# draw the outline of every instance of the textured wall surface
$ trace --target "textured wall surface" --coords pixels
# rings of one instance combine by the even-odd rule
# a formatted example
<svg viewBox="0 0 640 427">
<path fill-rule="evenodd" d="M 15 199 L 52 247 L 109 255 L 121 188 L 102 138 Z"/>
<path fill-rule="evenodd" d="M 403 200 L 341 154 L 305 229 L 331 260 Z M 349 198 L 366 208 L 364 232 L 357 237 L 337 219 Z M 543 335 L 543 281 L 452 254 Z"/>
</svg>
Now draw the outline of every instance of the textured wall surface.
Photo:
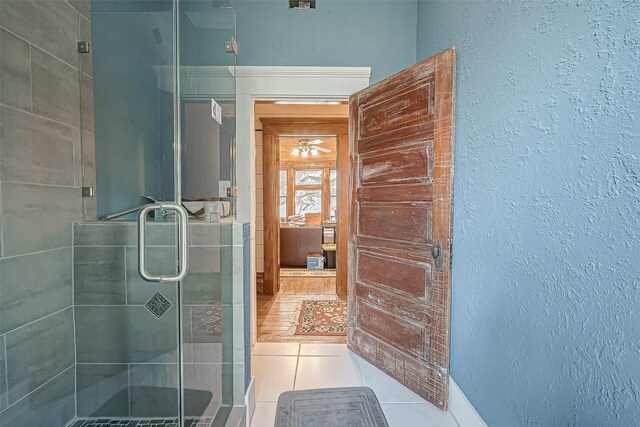
<svg viewBox="0 0 640 427">
<path fill-rule="evenodd" d="M 286 0 L 265 0 L 259 1 L 237 0 L 234 5 L 237 12 L 237 33 L 239 45 L 238 65 L 321 66 L 372 66 L 372 82 L 380 80 L 414 63 L 416 42 L 416 0 L 329 0 L 317 1 L 317 10 L 301 10 L 289 9 Z"/>
<path fill-rule="evenodd" d="M 637 425 L 640 415 L 640 131 L 638 120 L 640 105 L 640 3 L 632 1 L 592 2 L 419 2 L 418 59 L 425 58 L 454 44 L 458 47 L 452 343 L 452 376 L 490 426 L 540 425 L 615 426 Z"/>
</svg>

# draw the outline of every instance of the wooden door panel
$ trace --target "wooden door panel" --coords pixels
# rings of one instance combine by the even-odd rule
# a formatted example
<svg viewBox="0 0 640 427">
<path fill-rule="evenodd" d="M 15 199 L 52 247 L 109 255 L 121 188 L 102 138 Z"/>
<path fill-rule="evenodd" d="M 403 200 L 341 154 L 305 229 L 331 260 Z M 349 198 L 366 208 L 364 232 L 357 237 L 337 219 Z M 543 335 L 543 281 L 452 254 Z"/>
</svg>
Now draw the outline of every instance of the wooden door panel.
<svg viewBox="0 0 640 427">
<path fill-rule="evenodd" d="M 380 100 L 375 98 L 368 103 L 360 104 L 360 115 L 359 136 L 361 140 L 374 136 L 388 133 L 415 125 L 426 123 L 433 120 L 432 79 L 411 89 L 396 94 L 392 97 Z"/>
<path fill-rule="evenodd" d="M 365 236 L 358 236 L 353 244 L 357 245 L 359 253 L 364 251 L 401 259 L 424 263 L 430 263 L 433 261 L 432 252 L 432 244 L 412 244 L 398 240 L 383 239 Z"/>
<path fill-rule="evenodd" d="M 349 225 L 348 342 L 349 348 L 443 410 L 448 405 L 449 350 L 451 222 L 454 78 L 456 49 L 452 48 L 353 95 L 350 100 L 350 118 L 351 204 Z"/>
<path fill-rule="evenodd" d="M 371 186 L 357 189 L 357 197 L 360 202 L 410 202 L 414 201 L 421 202 L 431 202 L 433 193 L 431 185 L 408 185 L 406 184 L 402 186 L 402 191 L 399 192 L 397 188 L 393 186 Z"/>
<path fill-rule="evenodd" d="M 431 239 L 431 203 L 423 202 L 393 202 L 379 203 L 368 202 L 358 204 L 358 219 L 357 226 L 359 235 L 391 239 L 417 243 L 429 243 Z"/>
<path fill-rule="evenodd" d="M 408 70 L 411 69 L 411 74 L 400 72 L 385 79 L 384 84 L 395 87 L 394 91 L 384 93 L 370 90 L 373 86 L 380 86 L 377 84 L 366 88 L 359 92 L 359 107 L 363 109 L 371 106 L 376 105 L 391 99 L 404 98 L 405 103 L 415 105 L 415 92 L 430 93 L 429 100 L 434 100 L 434 94 L 432 89 L 435 79 L 433 64 L 428 64 L 427 61 L 422 61 L 420 69 L 411 66 Z M 426 105 L 426 113 L 431 115 L 434 111 L 431 105 Z M 414 117 L 400 118 L 397 120 L 406 122 Z M 387 128 L 382 130 L 386 132 Z"/>
<path fill-rule="evenodd" d="M 377 254 L 373 254 L 360 251 L 358 252 L 357 273 L 358 283 L 362 283 L 385 286 L 402 293 L 415 297 L 424 299 L 430 276 L 430 266 L 425 265 Z"/>
<path fill-rule="evenodd" d="M 429 362 L 413 357 L 408 357 L 407 353 L 395 347 L 384 343 L 378 338 L 364 332 L 360 329 L 355 329 L 349 336 L 350 344 L 351 348 L 358 348 L 359 355 L 421 396 L 431 394 L 433 389 L 437 387 L 436 381 L 432 375 L 425 375 L 424 370 L 424 365 Z"/>
<path fill-rule="evenodd" d="M 430 121 L 418 124 L 397 130 L 391 133 L 386 133 L 373 136 L 359 141 L 361 148 L 360 154 L 364 154 L 370 152 L 374 152 L 381 149 L 388 148 L 388 144 L 392 142 L 399 147 L 415 144 L 423 136 L 435 135 L 435 126 L 433 121 Z"/>
<path fill-rule="evenodd" d="M 394 150 L 377 153 L 374 155 L 360 155 L 359 174 L 361 182 L 366 185 L 383 184 L 403 184 L 432 182 L 433 140 L 418 143 L 416 147 L 410 148 L 406 148 L 400 152 Z"/>
<path fill-rule="evenodd" d="M 417 322 L 421 322 L 427 324 L 431 323 L 428 311 L 423 301 L 419 301 L 410 297 L 406 297 L 402 295 L 394 294 L 392 290 L 386 290 L 382 288 L 369 286 L 361 282 L 356 284 L 354 294 L 359 300 L 367 301 L 401 317 L 412 319 Z"/>
<path fill-rule="evenodd" d="M 425 360 L 427 356 L 427 348 L 425 340 L 428 336 L 425 330 L 427 325 L 423 323 L 412 322 L 408 318 L 397 316 L 393 313 L 385 310 L 376 304 L 374 305 L 363 300 L 358 303 L 357 321 L 360 329 L 377 338 L 396 347 L 398 349 L 406 353 L 413 355 L 421 360 Z"/>
</svg>

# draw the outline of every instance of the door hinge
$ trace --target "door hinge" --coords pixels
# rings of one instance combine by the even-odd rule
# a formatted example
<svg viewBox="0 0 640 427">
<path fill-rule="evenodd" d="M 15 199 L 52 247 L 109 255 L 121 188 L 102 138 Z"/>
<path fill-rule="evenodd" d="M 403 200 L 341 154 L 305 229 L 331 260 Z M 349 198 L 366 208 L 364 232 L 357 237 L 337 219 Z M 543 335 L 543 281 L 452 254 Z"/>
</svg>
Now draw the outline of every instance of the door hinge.
<svg viewBox="0 0 640 427">
<path fill-rule="evenodd" d="M 91 186 L 86 186 L 82 187 L 82 197 L 95 197 L 95 187 Z"/>
<path fill-rule="evenodd" d="M 238 197 L 238 187 L 227 187 L 227 197 Z"/>
<path fill-rule="evenodd" d="M 231 39 L 225 42 L 225 49 L 226 53 L 233 53 L 237 55 L 238 53 L 238 45 L 236 40 L 232 35 Z"/>
<path fill-rule="evenodd" d="M 85 41 L 79 41 L 77 44 L 79 54 L 80 53 L 89 53 L 90 51 L 90 49 L 89 42 Z"/>
</svg>

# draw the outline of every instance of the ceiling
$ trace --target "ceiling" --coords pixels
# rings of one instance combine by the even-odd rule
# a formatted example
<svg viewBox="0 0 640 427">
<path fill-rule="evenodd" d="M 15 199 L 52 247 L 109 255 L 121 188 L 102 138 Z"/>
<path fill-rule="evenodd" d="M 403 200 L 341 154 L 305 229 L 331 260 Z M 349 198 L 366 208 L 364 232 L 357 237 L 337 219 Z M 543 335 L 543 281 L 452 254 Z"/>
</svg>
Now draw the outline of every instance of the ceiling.
<svg viewBox="0 0 640 427">
<path fill-rule="evenodd" d="M 291 155 L 292 150 L 298 145 L 298 139 L 302 138 L 309 139 L 311 138 L 309 136 L 293 137 L 283 137 L 279 138 L 280 146 L 280 162 L 282 166 L 290 165 L 306 167 L 309 166 L 335 166 L 336 162 L 336 137 L 318 137 L 318 139 L 322 139 L 326 143 L 319 145 L 332 151 L 329 154 L 319 151 L 317 156 L 309 156 L 305 158 L 299 155 L 295 156 Z"/>
</svg>

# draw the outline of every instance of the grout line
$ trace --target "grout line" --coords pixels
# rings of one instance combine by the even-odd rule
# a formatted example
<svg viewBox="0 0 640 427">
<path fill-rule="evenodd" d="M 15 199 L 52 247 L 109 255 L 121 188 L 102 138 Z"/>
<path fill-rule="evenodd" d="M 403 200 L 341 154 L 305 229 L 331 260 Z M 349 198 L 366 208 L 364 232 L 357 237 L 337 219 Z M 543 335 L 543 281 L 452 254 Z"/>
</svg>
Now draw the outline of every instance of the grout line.
<svg viewBox="0 0 640 427">
<path fill-rule="evenodd" d="M 131 416 L 131 373 L 130 364 L 126 364 L 127 366 L 127 378 L 128 382 L 127 387 L 127 410 L 128 416 Z"/>
<path fill-rule="evenodd" d="M 6 333 L 3 338 L 3 344 L 4 360 L 5 376 L 4 380 L 5 392 L 5 409 L 8 408 L 9 402 L 9 396 L 8 389 L 9 391 L 8 382 L 8 363 L 7 352 Z"/>
<path fill-rule="evenodd" d="M 75 176 L 74 178 L 74 184 L 72 185 L 49 184 L 45 183 L 33 182 L 22 181 L 4 180 L 2 182 L 3 184 L 24 185 L 30 185 L 48 187 L 66 188 L 71 189 L 80 189 L 80 186 L 76 186 L 75 183 Z M 77 129 L 79 128 L 74 128 Z"/>
<path fill-rule="evenodd" d="M 296 388 L 296 384 L 298 371 L 299 367 L 300 355 L 300 346 L 299 344 L 298 354 L 296 358 L 296 365 L 294 373 L 293 389 L 291 390 L 295 390 Z"/>
<path fill-rule="evenodd" d="M 70 305 L 64 308 L 48 314 L 37 319 L 29 322 L 5 332 L 5 341 L 6 339 L 6 335 L 13 332 L 30 325 L 60 313 L 71 308 L 72 310 L 74 305 Z"/>
<path fill-rule="evenodd" d="M 77 366 L 78 368 L 77 360 L 74 366 L 74 406 L 74 419 L 77 419 L 78 415 L 78 392 L 77 387 L 78 379 Z M 77 352 L 76 354 L 76 360 L 77 358 Z"/>
<path fill-rule="evenodd" d="M 57 60 L 74 69 L 79 71 L 79 64 L 75 66 L 69 63 L 39 46 L 17 34 L 2 26 L 3 29 L 17 38 L 18 38 L 39 50 L 43 52 Z M 76 36 L 77 39 L 77 33 Z"/>
<path fill-rule="evenodd" d="M 189 354 L 192 361 L 193 361 L 195 352 L 193 346 L 193 341 L 194 337 L 193 330 L 193 305 L 189 305 L 189 322 L 190 334 L 189 338 L 192 342 L 189 343 L 191 347 Z M 183 342 L 182 346 L 184 351 L 184 340 L 183 338 Z"/>
<path fill-rule="evenodd" d="M 70 128 L 79 129 L 79 126 L 75 126 L 68 123 L 62 122 L 55 119 L 40 115 L 31 111 L 22 109 L 8 104 L 0 103 L 3 108 L 11 109 L 11 110 L 23 113 L 48 121 Z"/>
<path fill-rule="evenodd" d="M 144 304 L 79 304 L 74 307 L 143 307 L 146 305 Z M 174 302 L 171 306 L 175 306 Z"/>
<path fill-rule="evenodd" d="M 29 56 L 29 78 L 30 100 L 30 104 L 29 109 L 30 107 L 30 113 L 33 113 L 34 108 L 33 93 L 33 67 L 32 48 L 32 44 L 29 42 L 27 42 L 28 46 Z"/>
<path fill-rule="evenodd" d="M 131 366 L 146 365 L 163 365 L 176 366 L 177 362 L 138 362 L 134 363 L 126 362 L 79 362 L 78 365 L 127 365 Z M 216 365 L 214 366 L 223 365 L 233 365 L 233 362 L 187 362 L 184 364 L 191 365 Z"/>
<path fill-rule="evenodd" d="M 4 238 L 4 227 L 2 223 L 1 218 L 0 220 L 0 257 L 4 258 L 5 249 Z M 0 217 L 3 215 L 2 189 L 2 186 L 0 182 Z M 0 111 L 0 117 L 2 113 L 0 109 Z M 0 152 L 0 159 L 2 158 Z"/>
<path fill-rule="evenodd" d="M 58 374 L 53 377 L 44 383 L 32 390 L 30 392 L 13 403 L 5 408 L 4 412 L 6 411 L 20 402 L 33 394 L 61 376 L 71 369 L 74 368 L 74 365 L 70 365 L 70 366 L 66 368 Z"/>
<path fill-rule="evenodd" d="M 124 253 L 124 282 L 125 286 L 124 293 L 125 301 L 125 305 L 129 305 L 128 302 L 128 297 L 129 279 L 127 273 L 127 247 L 125 246 L 123 251 Z"/>
<path fill-rule="evenodd" d="M 72 277 L 71 275 L 72 285 L 72 316 L 73 334 L 74 356 L 74 418 L 77 418 L 78 412 L 78 394 L 77 385 L 78 381 L 77 372 L 77 338 L 76 340 L 77 332 L 76 327 L 75 304 L 75 249 L 72 245 L 71 250 L 71 269 Z M 71 227 L 71 233 L 72 241 L 74 238 L 74 227 L 72 222 Z"/>
<path fill-rule="evenodd" d="M 67 249 L 73 249 L 73 246 L 63 246 L 61 247 L 53 248 L 49 249 L 21 254 L 11 255 L 2 257 L 3 260 L 15 258 L 28 256 L 41 254 Z"/>
<path fill-rule="evenodd" d="M 361 382 L 364 387 L 365 383 L 365 382 L 361 367 L 359 358 L 356 356 L 355 360 L 360 377 Z"/>
</svg>

